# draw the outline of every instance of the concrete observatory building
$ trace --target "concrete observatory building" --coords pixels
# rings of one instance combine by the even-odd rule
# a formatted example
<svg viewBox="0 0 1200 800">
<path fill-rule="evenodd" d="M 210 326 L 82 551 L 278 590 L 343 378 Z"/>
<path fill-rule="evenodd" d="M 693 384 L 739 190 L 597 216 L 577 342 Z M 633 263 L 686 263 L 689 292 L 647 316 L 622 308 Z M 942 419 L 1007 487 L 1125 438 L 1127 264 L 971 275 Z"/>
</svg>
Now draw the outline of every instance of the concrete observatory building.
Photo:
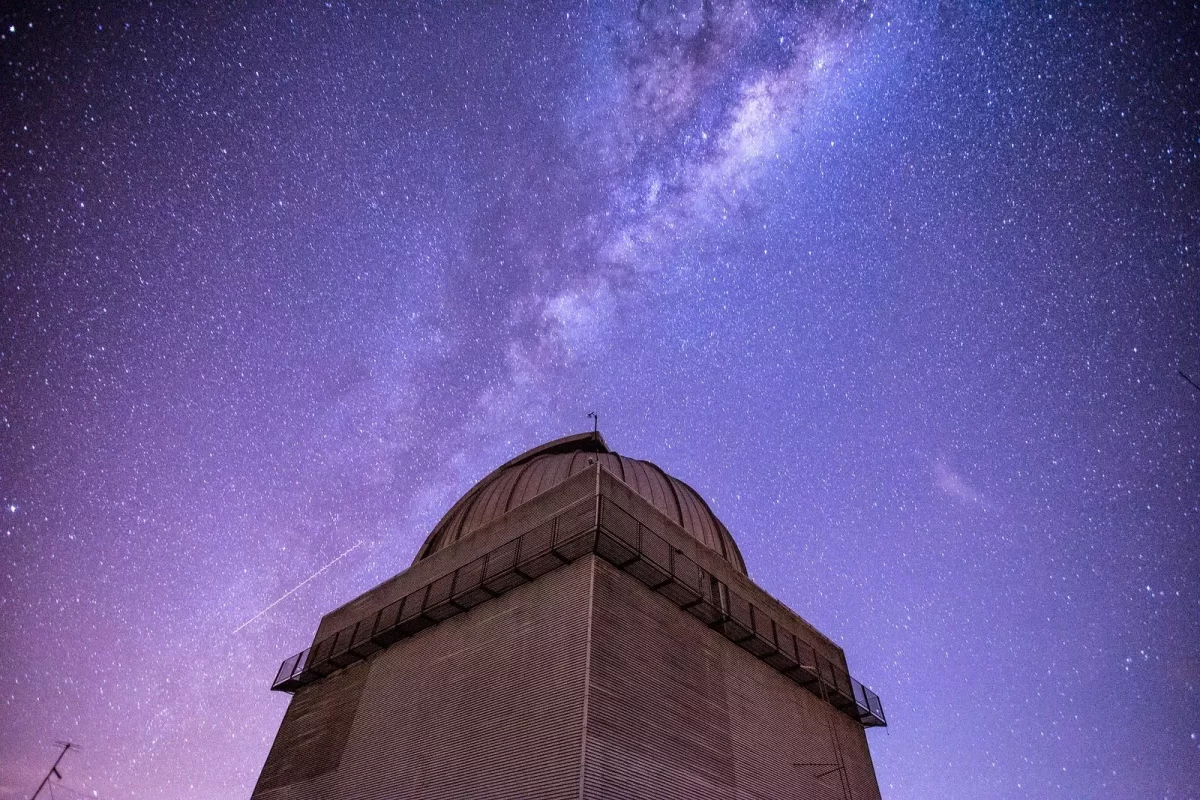
<svg viewBox="0 0 1200 800">
<path fill-rule="evenodd" d="M 426 539 L 410 568 L 323 617 L 310 648 L 284 661 L 272 688 L 294 694 L 254 791 L 255 800 L 573 798 L 654 799 L 866 800 L 880 797 L 864 728 L 886 724 L 879 697 L 849 676 L 844 651 L 750 580 L 736 542 L 697 492 L 652 464 L 612 453 L 597 432 L 555 440 L 514 458 L 483 479 L 450 509 Z"/>
</svg>

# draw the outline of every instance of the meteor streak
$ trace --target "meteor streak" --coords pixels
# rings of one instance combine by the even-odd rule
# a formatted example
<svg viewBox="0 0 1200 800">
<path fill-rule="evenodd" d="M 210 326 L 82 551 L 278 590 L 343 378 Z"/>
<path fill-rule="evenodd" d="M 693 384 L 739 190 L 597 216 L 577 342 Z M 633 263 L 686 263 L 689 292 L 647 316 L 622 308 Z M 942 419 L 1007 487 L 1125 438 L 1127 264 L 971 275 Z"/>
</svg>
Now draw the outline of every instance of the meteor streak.
<svg viewBox="0 0 1200 800">
<path fill-rule="evenodd" d="M 279 603 L 294 593 L 306 584 L 321 574 L 365 542 L 361 539 L 352 546 L 340 554 L 288 591 L 232 631 L 233 635 L 266 613 Z"/>
</svg>

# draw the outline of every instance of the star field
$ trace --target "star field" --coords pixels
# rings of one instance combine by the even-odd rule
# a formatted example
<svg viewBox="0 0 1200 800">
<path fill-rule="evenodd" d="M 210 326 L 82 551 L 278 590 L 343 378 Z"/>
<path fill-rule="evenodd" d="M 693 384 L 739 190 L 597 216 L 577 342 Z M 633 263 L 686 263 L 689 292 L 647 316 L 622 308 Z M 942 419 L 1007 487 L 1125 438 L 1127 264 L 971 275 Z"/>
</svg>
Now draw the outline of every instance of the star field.
<svg viewBox="0 0 1200 800">
<path fill-rule="evenodd" d="M 698 489 L 739 542 L 752 578 L 844 647 L 853 674 L 882 695 L 890 726 L 867 735 L 884 798 L 1196 797 L 1200 787 L 1200 394 L 1177 371 L 1200 381 L 1198 8 L 1190 4 L 718 2 L 319 5 L 236 11 L 142 3 L 0 11 L 0 800 L 29 797 L 67 738 L 83 747 L 64 758 L 56 797 L 248 797 L 288 701 L 267 689 L 280 661 L 308 645 L 320 615 L 405 568 L 440 514 L 495 465 L 543 441 L 589 428 L 593 409 L 610 446 L 658 465 Z"/>
</svg>

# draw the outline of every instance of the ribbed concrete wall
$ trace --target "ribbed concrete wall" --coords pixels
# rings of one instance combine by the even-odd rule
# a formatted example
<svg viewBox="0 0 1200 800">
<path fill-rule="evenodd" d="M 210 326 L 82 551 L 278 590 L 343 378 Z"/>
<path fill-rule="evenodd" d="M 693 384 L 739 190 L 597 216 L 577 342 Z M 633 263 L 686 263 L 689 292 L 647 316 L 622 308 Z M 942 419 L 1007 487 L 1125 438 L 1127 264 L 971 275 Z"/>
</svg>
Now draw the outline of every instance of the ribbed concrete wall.
<svg viewBox="0 0 1200 800">
<path fill-rule="evenodd" d="M 305 687 L 294 696 L 282 722 L 253 796 L 277 798 L 313 796 L 306 790 L 297 795 L 292 791 L 307 786 L 308 782 L 326 776 L 338 766 L 353 724 L 370 666 L 366 663 L 360 663 L 329 677 L 318 685 Z"/>
<path fill-rule="evenodd" d="M 596 560 L 583 797 L 592 800 L 725 800 L 732 798 L 763 800 L 877 800 L 879 795 L 862 727 L 736 645 L 607 563 Z M 794 766 L 814 763 L 846 766 L 822 778 L 814 777 L 828 768 Z"/>
<path fill-rule="evenodd" d="M 591 558 L 566 566 L 392 646 L 375 657 L 302 689 L 293 700 L 254 796 L 258 800 L 394 800 L 401 797 L 428 800 L 475 798 L 550 799 L 578 797 L 586 666 Z M 353 720 L 338 758 L 319 755 L 320 746 L 309 751 L 331 769 L 313 777 L 311 769 L 295 771 L 302 779 L 282 786 L 278 766 L 285 760 L 295 766 L 301 742 L 329 737 L 322 731 L 344 725 Z M 368 670 L 359 696 L 339 706 L 330 690 L 352 670 Z M 323 694 L 331 697 L 324 714 L 294 714 L 292 710 Z"/>
</svg>

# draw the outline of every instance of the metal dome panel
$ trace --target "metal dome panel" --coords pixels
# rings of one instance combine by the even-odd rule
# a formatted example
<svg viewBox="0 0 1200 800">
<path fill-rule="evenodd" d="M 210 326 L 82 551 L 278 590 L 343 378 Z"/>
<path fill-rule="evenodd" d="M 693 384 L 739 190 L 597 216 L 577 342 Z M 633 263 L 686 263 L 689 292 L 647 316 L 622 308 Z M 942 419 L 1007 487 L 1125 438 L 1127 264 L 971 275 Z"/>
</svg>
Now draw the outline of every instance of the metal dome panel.
<svg viewBox="0 0 1200 800">
<path fill-rule="evenodd" d="M 587 433 L 562 438 L 537 447 L 506 463 L 481 480 L 450 509 L 429 535 L 418 553 L 417 561 L 452 544 L 571 477 L 591 467 L 597 462 L 699 542 L 720 554 L 740 572 L 746 574 L 745 564 L 732 537 L 699 494 L 687 484 L 669 475 L 651 462 L 626 457 L 610 451 L 599 433 Z"/>
</svg>

